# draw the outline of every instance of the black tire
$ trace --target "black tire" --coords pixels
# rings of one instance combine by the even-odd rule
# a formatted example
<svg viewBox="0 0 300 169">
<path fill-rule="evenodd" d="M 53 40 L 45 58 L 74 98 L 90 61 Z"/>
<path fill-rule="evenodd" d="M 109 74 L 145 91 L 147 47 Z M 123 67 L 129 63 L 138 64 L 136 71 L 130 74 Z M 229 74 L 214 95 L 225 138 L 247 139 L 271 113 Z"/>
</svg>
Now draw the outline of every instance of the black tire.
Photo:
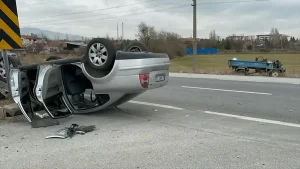
<svg viewBox="0 0 300 169">
<path fill-rule="evenodd" d="M 17 66 L 21 65 L 21 62 L 16 58 L 12 56 L 9 56 L 8 59 L 9 63 L 12 64 L 12 67 L 19 67 Z M 7 83 L 6 82 L 6 77 L 0 75 L 0 81 Z M 0 62 L 4 61 L 3 60 L 3 57 L 0 57 Z M 2 68 L 1 64 L 0 67 Z M 5 68 L 4 66 L 3 69 Z M 1 71 L 0 73 L 2 73 Z"/>
<path fill-rule="evenodd" d="M 274 70 L 268 74 L 270 75 L 268 76 L 275 77 L 279 77 L 280 76 L 280 72 L 278 70 Z"/>
<path fill-rule="evenodd" d="M 50 57 L 46 58 L 46 61 L 56 60 L 61 59 L 63 58 L 59 56 L 48 56 Z"/>
<path fill-rule="evenodd" d="M 125 51 L 128 52 L 148 52 L 149 50 L 146 46 L 146 45 L 142 43 L 137 41 L 135 41 L 131 42 L 126 48 L 125 46 Z"/>
<path fill-rule="evenodd" d="M 98 70 L 109 70 L 112 66 L 114 62 L 116 54 L 116 50 L 113 44 L 110 40 L 103 38 L 93 38 L 95 39 L 91 40 L 87 46 L 86 53 L 84 57 L 84 62 L 88 64 L 91 67 Z M 96 49 L 96 54 L 93 50 L 92 52 L 92 47 L 96 48 L 98 46 L 95 45 L 99 44 L 100 45 L 100 49 L 99 51 Z M 90 60 L 94 58 L 98 58 L 98 62 L 97 60 L 95 64 Z M 107 57 L 106 60 L 100 57 L 103 56 L 103 55 Z M 103 48 L 107 49 L 102 53 L 101 50 L 101 49 L 105 49 Z M 95 57 L 89 55 L 91 54 L 95 54 Z M 100 61 L 104 63 L 100 64 Z"/>
</svg>

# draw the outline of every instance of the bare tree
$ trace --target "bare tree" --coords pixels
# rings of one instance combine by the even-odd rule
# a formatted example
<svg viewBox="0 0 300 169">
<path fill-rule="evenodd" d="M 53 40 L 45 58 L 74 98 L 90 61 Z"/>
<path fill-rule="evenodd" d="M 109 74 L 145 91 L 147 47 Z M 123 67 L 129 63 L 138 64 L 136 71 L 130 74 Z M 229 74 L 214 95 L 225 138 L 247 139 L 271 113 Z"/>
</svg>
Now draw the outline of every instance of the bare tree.
<svg viewBox="0 0 300 169">
<path fill-rule="evenodd" d="M 147 45 L 150 51 L 152 52 L 167 53 L 170 58 L 173 58 L 179 56 L 184 56 L 185 54 L 185 44 L 180 35 L 176 33 L 163 31 L 157 32 L 153 26 L 148 25 L 143 22 L 141 22 L 138 26 L 138 32 L 136 36 L 137 36 L 138 40 Z"/>
<path fill-rule="evenodd" d="M 281 43 L 280 37 L 281 39 L 279 32 L 277 28 L 272 28 L 270 32 L 270 42 L 272 46 L 272 47 L 277 48 L 279 48 L 279 46 L 282 46 L 280 45 Z"/>
<path fill-rule="evenodd" d="M 217 38 L 219 38 L 216 33 L 215 30 L 213 30 L 209 33 L 209 37 L 210 43 L 209 41 L 209 46 L 215 48 L 217 47 L 217 43 L 219 39 Z"/>
<path fill-rule="evenodd" d="M 212 30 L 209 35 L 209 39 L 213 41 L 217 41 L 217 36 L 215 30 Z"/>
<path fill-rule="evenodd" d="M 43 43 L 36 43 L 34 44 L 35 52 L 39 53 L 44 50 L 45 44 Z"/>
<path fill-rule="evenodd" d="M 66 35 L 66 41 L 70 40 L 69 39 L 69 37 L 67 33 Z"/>
<path fill-rule="evenodd" d="M 156 34 L 155 28 L 152 26 L 150 26 L 146 24 L 143 22 L 141 22 L 138 26 L 138 34 L 136 35 L 140 41 L 147 45 L 149 48 L 149 42 L 150 40 L 155 38 Z"/>
</svg>

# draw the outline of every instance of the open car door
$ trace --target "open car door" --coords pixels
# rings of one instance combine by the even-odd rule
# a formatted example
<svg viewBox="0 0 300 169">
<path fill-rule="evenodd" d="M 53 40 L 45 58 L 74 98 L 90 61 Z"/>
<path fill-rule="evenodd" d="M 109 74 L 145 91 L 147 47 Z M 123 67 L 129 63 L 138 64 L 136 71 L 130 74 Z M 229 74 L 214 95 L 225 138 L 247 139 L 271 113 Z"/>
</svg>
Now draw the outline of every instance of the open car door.
<svg viewBox="0 0 300 169">
<path fill-rule="evenodd" d="M 12 98 L 19 107 L 21 111 L 25 117 L 29 122 L 32 122 L 33 114 L 32 104 L 30 94 L 30 90 L 29 81 L 27 75 L 24 71 L 20 71 L 19 69 L 11 69 L 10 72 L 10 80 L 11 94 Z"/>
<path fill-rule="evenodd" d="M 58 118 L 63 118 L 68 116 L 72 114 L 71 111 L 66 103 L 66 101 L 64 97 L 64 90 L 62 76 L 61 71 L 61 67 L 58 65 L 44 64 L 46 65 L 39 65 L 39 71 L 38 69 L 36 84 L 34 88 L 34 92 L 37 99 L 41 104 L 46 112 L 48 113 L 50 117 L 55 119 Z"/>
<path fill-rule="evenodd" d="M 12 92 L 11 95 L 16 104 L 18 105 L 21 111 L 26 118 L 30 123 L 43 119 L 50 119 L 44 117 L 49 117 L 49 116 L 53 119 L 62 118 L 71 115 L 71 113 L 65 103 L 65 100 L 63 96 L 64 92 L 62 84 L 61 74 L 59 66 L 54 66 L 50 64 L 34 65 L 21 66 L 18 68 L 12 68 L 9 74 L 10 76 L 10 87 Z"/>
</svg>

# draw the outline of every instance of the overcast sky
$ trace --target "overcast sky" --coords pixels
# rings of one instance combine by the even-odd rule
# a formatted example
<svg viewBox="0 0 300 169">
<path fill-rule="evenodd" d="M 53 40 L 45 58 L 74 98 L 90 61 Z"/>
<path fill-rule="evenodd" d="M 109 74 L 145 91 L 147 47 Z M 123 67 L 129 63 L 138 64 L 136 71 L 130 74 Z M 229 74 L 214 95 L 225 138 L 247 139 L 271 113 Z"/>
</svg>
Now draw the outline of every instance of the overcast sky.
<svg viewBox="0 0 300 169">
<path fill-rule="evenodd" d="M 17 0 L 20 25 L 22 27 L 31 27 L 64 33 L 93 37 L 99 36 L 102 37 L 107 35 L 117 37 L 117 23 L 119 23 L 119 35 L 121 35 L 121 23 L 124 22 L 124 38 L 134 38 L 137 31 L 137 25 L 141 22 L 154 26 L 157 30 L 161 30 L 175 32 L 185 37 L 192 36 L 192 29 L 193 25 L 191 0 Z M 279 32 L 285 34 L 295 36 L 300 38 L 300 0 L 272 0 L 266 1 L 244 0 L 198 0 L 197 13 L 197 37 L 204 38 L 208 37 L 210 30 L 215 29 L 217 34 L 223 37 L 234 34 L 254 35 L 259 34 L 269 33 L 272 27 L 278 28 Z"/>
</svg>

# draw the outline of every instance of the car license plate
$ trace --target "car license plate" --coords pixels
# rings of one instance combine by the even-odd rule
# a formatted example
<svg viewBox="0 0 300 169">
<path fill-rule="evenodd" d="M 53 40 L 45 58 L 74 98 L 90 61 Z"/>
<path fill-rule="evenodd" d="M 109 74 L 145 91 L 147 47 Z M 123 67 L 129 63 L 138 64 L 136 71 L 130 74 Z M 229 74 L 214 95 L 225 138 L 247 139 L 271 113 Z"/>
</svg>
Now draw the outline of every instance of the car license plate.
<svg viewBox="0 0 300 169">
<path fill-rule="evenodd" d="M 156 82 L 164 81 L 165 80 L 165 76 L 167 75 L 164 74 L 157 74 L 155 80 L 156 78 Z"/>
</svg>

